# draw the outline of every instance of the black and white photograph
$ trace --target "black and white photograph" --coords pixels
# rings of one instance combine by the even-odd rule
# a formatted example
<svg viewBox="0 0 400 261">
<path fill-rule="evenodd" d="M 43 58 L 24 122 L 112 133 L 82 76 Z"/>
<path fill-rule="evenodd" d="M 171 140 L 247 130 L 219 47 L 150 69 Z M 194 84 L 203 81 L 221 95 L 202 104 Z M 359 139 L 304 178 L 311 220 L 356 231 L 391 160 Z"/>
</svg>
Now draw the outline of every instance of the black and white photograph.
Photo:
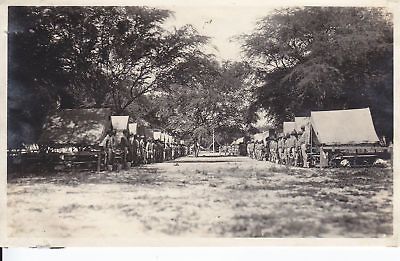
<svg viewBox="0 0 400 261">
<path fill-rule="evenodd" d="M 54 244 L 76 245 L 79 240 L 117 242 L 145 239 L 179 239 L 183 242 L 193 239 L 378 239 L 386 245 L 395 245 L 394 178 L 394 14 L 391 5 L 365 6 L 255 5 L 246 4 L 196 5 L 185 4 L 135 5 L 127 5 L 43 5 L 7 5 L 6 69 L 7 119 L 6 202 L 6 230 L 1 232 L 9 244 L 25 245 Z"/>
</svg>

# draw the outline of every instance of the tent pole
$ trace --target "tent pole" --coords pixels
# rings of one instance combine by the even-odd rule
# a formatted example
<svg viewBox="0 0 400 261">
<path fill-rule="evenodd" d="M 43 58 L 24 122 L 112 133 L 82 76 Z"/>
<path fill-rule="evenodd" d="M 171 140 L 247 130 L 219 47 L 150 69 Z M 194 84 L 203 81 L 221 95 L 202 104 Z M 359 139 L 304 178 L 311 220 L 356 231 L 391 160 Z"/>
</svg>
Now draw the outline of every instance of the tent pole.
<svg viewBox="0 0 400 261">
<path fill-rule="evenodd" d="M 215 153 L 215 135 L 214 128 L 213 126 L 212 135 L 212 143 L 213 153 Z"/>
</svg>

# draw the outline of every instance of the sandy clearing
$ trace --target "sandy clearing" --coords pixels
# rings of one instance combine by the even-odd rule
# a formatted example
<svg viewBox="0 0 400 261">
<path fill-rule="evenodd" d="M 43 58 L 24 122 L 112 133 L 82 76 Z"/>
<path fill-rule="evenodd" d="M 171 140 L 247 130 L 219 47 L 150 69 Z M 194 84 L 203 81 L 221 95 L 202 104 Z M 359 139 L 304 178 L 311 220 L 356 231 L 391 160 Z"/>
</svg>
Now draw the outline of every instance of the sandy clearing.
<svg viewBox="0 0 400 261">
<path fill-rule="evenodd" d="M 269 163 L 252 160 L 245 157 L 184 157 L 172 162 L 153 164 L 119 172 L 103 172 L 57 173 L 13 175 L 8 180 L 8 234 L 12 237 L 62 237 L 66 238 L 101 237 L 183 236 L 188 237 L 384 237 L 392 234 L 392 171 L 388 169 L 326 169 L 328 170 L 289 168 Z"/>
</svg>

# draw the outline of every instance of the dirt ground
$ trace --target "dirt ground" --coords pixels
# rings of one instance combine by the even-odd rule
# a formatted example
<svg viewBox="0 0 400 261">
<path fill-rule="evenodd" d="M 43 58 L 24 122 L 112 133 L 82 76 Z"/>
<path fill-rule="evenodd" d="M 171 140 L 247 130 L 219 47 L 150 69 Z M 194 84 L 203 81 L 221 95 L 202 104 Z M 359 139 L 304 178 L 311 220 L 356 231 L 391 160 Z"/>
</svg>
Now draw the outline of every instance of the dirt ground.
<svg viewBox="0 0 400 261">
<path fill-rule="evenodd" d="M 336 169 L 311 169 L 289 168 L 265 162 L 260 162 L 244 157 L 218 157 L 202 156 L 198 158 L 184 157 L 171 162 L 154 164 L 133 168 L 128 171 L 114 172 L 67 172 L 15 175 L 8 175 L 8 234 L 12 237 L 101 237 L 180 236 L 209 237 L 384 237 L 392 234 L 392 170 L 380 168 Z"/>
</svg>

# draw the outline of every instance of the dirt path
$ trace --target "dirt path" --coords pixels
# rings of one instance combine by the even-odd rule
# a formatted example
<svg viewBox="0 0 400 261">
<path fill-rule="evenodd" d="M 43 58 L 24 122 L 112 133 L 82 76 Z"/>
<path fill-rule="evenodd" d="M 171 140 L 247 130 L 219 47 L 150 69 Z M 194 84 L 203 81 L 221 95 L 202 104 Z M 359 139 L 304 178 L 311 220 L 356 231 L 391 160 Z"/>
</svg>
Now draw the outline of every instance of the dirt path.
<svg viewBox="0 0 400 261">
<path fill-rule="evenodd" d="M 288 168 L 264 162 L 260 162 L 243 157 L 185 157 L 172 162 L 155 164 L 134 168 L 128 171 L 93 173 L 89 172 L 67 173 L 26 174 L 22 176 L 9 176 L 8 189 L 8 219 L 9 237 L 107 237 L 170 236 L 221 237 L 381 237 L 392 234 L 392 171 L 387 169 L 335 169 L 329 170 Z"/>
</svg>

